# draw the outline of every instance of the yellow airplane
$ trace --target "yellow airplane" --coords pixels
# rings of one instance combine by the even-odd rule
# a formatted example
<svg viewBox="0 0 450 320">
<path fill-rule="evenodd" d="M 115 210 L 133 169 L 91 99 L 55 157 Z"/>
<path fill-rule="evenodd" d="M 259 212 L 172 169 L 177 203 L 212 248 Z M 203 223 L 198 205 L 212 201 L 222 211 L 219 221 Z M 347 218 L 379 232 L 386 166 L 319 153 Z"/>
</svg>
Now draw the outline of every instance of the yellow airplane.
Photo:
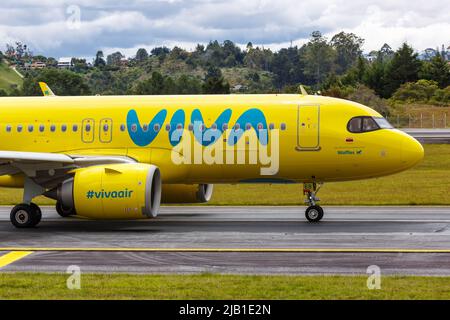
<svg viewBox="0 0 450 320">
<path fill-rule="evenodd" d="M 97 219 L 139 219 L 156 217 L 161 203 L 206 203 L 211 197 L 214 183 L 303 183 L 303 190 L 308 206 L 304 216 L 311 222 L 321 221 L 324 209 L 317 205 L 317 191 L 324 182 L 354 180 L 384 176 L 411 168 L 423 158 L 424 151 L 420 143 L 410 136 L 394 128 L 377 112 L 358 103 L 327 97 L 308 95 L 304 91 L 298 95 L 212 95 L 160 96 L 108 96 L 60 97 L 55 95 L 45 83 L 40 83 L 44 97 L 0 98 L 0 187 L 24 188 L 23 202 L 12 209 L 10 216 L 12 224 L 19 228 L 34 227 L 41 221 L 41 209 L 31 201 L 41 195 L 57 200 L 56 209 L 61 216 L 76 216 Z"/>
</svg>

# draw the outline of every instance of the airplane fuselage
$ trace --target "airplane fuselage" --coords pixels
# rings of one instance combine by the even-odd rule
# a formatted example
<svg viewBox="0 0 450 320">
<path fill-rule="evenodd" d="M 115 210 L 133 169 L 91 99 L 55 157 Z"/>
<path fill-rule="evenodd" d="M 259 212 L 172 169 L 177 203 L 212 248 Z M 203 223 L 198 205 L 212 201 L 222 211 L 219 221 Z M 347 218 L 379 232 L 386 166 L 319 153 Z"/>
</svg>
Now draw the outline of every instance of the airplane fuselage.
<svg viewBox="0 0 450 320">
<path fill-rule="evenodd" d="M 349 122 L 353 117 L 366 117 L 381 118 L 379 113 L 363 105 L 343 100 L 317 96 L 285 95 L 218 95 L 214 96 L 113 96 L 1 98 L 0 103 L 0 150 L 15 151 L 61 153 L 69 155 L 96 155 L 127 156 L 139 162 L 153 164 L 160 168 L 163 183 L 225 183 L 262 182 L 281 183 L 319 181 L 323 182 L 360 179 L 383 176 L 404 170 L 416 164 L 423 157 L 423 149 L 417 141 L 403 132 L 391 128 L 351 133 L 348 128 Z M 202 150 L 222 144 L 215 152 L 223 152 L 223 163 L 193 163 L 175 164 L 172 158 L 174 148 L 180 142 L 172 137 L 175 129 L 183 129 L 190 137 L 193 143 Z M 271 166 L 263 163 L 225 163 L 227 153 L 241 151 L 248 157 L 253 148 L 259 148 L 263 143 L 269 150 L 274 142 L 272 133 L 275 129 L 278 133 L 279 151 L 279 163 L 273 173 L 261 175 L 261 168 Z M 215 130 L 214 140 L 200 141 L 209 130 Z M 13 179 L 4 179 L 0 182 L 5 186 L 13 186 L 18 183 Z M 235 134 L 236 124 L 242 130 L 241 134 Z M 248 142 L 252 137 L 257 141 L 258 145 Z M 264 135 L 258 130 L 265 130 Z"/>
</svg>

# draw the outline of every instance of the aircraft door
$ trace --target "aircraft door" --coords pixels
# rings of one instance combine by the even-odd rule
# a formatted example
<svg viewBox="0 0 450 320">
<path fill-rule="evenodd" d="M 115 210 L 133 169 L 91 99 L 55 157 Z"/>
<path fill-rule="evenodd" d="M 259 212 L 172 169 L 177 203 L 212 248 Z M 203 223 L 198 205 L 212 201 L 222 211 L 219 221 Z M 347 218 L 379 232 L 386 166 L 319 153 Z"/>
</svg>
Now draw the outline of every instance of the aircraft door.
<svg viewBox="0 0 450 320">
<path fill-rule="evenodd" d="M 85 143 L 92 143 L 94 140 L 94 127 L 95 123 L 94 119 L 89 118 L 82 120 L 82 129 L 81 127 L 82 132 L 81 137 L 82 135 L 82 141 Z"/>
<path fill-rule="evenodd" d="M 108 118 L 105 118 L 100 121 L 99 135 L 100 133 L 100 142 L 104 143 L 108 143 L 112 141 L 112 119 Z"/>
<path fill-rule="evenodd" d="M 298 106 L 297 127 L 297 150 L 302 151 L 316 151 L 320 150 L 320 106 L 316 105 L 307 106 L 303 105 Z"/>
</svg>

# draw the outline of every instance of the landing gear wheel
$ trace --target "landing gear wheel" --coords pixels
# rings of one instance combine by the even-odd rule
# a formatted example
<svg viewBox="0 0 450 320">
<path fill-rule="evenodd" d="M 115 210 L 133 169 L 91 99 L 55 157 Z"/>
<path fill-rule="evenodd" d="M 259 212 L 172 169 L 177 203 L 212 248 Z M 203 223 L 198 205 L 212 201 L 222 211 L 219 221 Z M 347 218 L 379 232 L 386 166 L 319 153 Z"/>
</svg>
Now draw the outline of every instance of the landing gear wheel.
<svg viewBox="0 0 450 320">
<path fill-rule="evenodd" d="M 317 205 L 312 205 L 314 206 L 310 206 L 306 209 L 305 214 L 306 219 L 310 222 L 319 222 L 323 217 L 324 213 L 322 207 L 321 207 Z"/>
<path fill-rule="evenodd" d="M 322 185 L 320 182 L 318 187 L 316 181 L 311 183 L 304 183 L 303 189 L 303 193 L 306 197 L 305 203 L 309 205 L 305 212 L 306 219 L 310 222 L 319 222 L 323 218 L 324 214 L 323 209 L 316 203 L 321 200 L 316 196 Z M 311 178 L 315 178 L 314 176 Z"/>
<path fill-rule="evenodd" d="M 41 222 L 42 216 L 42 212 L 39 206 L 34 203 L 30 203 L 31 208 L 35 210 L 36 215 L 35 217 L 35 221 L 36 225 Z"/>
<path fill-rule="evenodd" d="M 41 214 L 39 208 L 35 204 L 33 205 L 23 204 L 19 204 L 14 207 L 11 211 L 10 216 L 11 223 L 18 228 L 30 228 L 35 226 L 39 223 L 41 218 Z M 36 206 L 38 209 L 37 211 Z"/>
<path fill-rule="evenodd" d="M 60 202 L 57 202 L 56 205 L 56 210 L 58 214 L 62 217 L 67 217 L 73 215 L 75 215 L 75 212 L 73 208 L 68 209 L 63 206 Z"/>
</svg>

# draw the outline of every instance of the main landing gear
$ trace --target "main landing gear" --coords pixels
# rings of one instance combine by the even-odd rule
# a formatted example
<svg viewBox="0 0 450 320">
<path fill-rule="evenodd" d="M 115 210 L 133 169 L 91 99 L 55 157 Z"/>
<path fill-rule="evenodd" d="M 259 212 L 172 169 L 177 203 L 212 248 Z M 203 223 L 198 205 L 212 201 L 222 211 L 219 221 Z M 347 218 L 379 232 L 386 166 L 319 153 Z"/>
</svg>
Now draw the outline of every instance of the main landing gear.
<svg viewBox="0 0 450 320">
<path fill-rule="evenodd" d="M 309 206 L 305 212 L 306 219 L 310 222 L 319 222 L 323 218 L 324 212 L 321 206 L 316 204 L 320 199 L 316 197 L 316 195 L 322 186 L 320 184 L 318 188 L 316 182 L 312 183 L 304 183 L 303 194 L 307 196 L 305 201 Z"/>
<path fill-rule="evenodd" d="M 29 204 L 23 203 L 18 205 L 17 205 L 11 210 L 10 217 L 11 222 L 15 227 L 20 228 L 29 228 L 34 227 L 41 221 L 42 215 L 41 209 L 36 204 L 32 203 Z"/>
<path fill-rule="evenodd" d="M 32 180 L 26 176 L 24 184 L 24 190 L 23 203 L 15 206 L 11 211 L 10 216 L 10 220 L 13 225 L 18 228 L 31 228 L 36 226 L 41 221 L 42 215 L 41 209 L 35 203 L 31 202 L 33 198 L 44 193 L 45 189 L 38 185 Z"/>
</svg>

